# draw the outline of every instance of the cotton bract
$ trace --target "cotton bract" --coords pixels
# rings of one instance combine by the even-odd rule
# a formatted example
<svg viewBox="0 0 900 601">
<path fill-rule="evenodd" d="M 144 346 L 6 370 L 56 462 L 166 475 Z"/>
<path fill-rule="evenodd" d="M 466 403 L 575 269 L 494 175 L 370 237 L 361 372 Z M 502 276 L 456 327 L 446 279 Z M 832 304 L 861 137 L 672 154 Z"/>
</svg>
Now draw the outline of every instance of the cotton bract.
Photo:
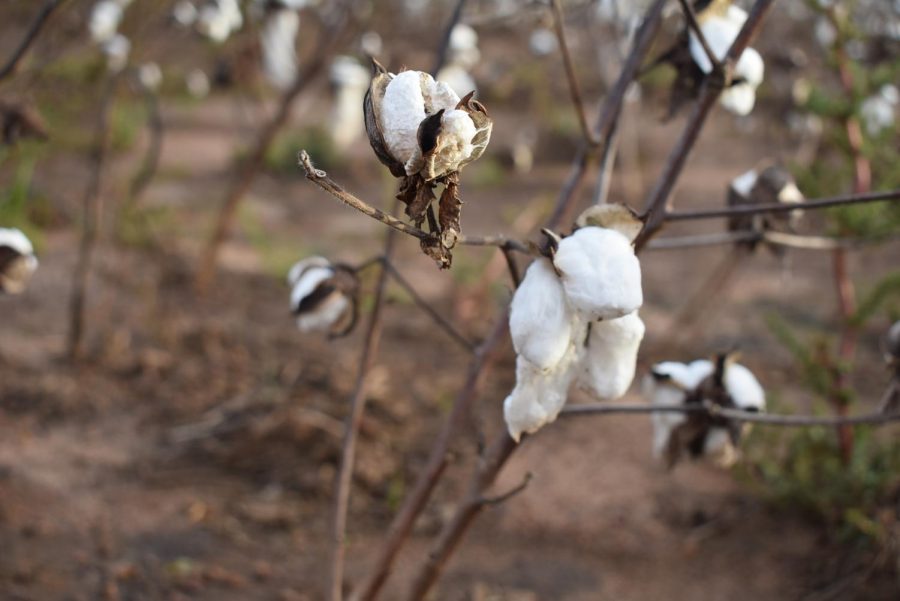
<svg viewBox="0 0 900 601">
<path fill-rule="evenodd" d="M 637 310 L 642 304 L 641 272 L 639 263 L 630 241 L 622 234 L 607 228 L 593 227 L 583 227 L 560 242 L 553 261 L 560 273 L 566 295 L 573 308 L 581 313 L 587 320 L 615 319 Z"/>
<path fill-rule="evenodd" d="M 9 294 L 20 294 L 26 289 L 28 282 L 38 267 L 38 261 L 34 254 L 32 243 L 21 230 L 10 228 L 0 228 L 0 293 Z"/>
<path fill-rule="evenodd" d="M 638 351 L 645 332 L 644 323 L 635 312 L 620 318 L 592 323 L 590 329 L 578 377 L 578 384 L 602 400 L 616 400 L 626 393 L 634 378 Z"/>
</svg>

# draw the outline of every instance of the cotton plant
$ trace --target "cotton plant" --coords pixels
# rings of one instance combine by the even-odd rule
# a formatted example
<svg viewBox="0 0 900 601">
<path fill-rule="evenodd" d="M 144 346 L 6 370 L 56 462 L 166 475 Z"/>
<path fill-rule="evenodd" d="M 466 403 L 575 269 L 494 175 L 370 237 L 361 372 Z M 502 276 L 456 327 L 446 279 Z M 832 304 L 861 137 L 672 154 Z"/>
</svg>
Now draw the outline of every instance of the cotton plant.
<svg viewBox="0 0 900 601">
<path fill-rule="evenodd" d="M 653 404 L 662 407 L 688 407 L 708 404 L 751 412 L 763 412 L 766 406 L 765 392 L 757 379 L 749 369 L 735 362 L 732 355 L 722 354 L 713 361 L 702 359 L 687 364 L 668 361 L 654 365 L 642 383 L 642 393 Z M 652 414 L 654 456 L 664 459 L 670 469 L 685 455 L 695 458 L 707 457 L 724 466 L 731 466 L 739 457 L 738 446 L 748 427 L 731 420 L 704 412 L 684 413 L 659 411 Z"/>
<path fill-rule="evenodd" d="M 354 271 L 346 266 L 334 264 L 325 258 L 318 255 L 301 260 L 292 266 L 286 279 L 291 288 L 290 299 L 290 308 L 299 330 L 303 332 L 327 332 L 331 338 L 348 334 L 356 323 L 358 281 Z"/>
<path fill-rule="evenodd" d="M 12 295 L 24 292 L 31 278 L 38 267 L 38 260 L 35 255 L 32 243 L 21 230 L 13 228 L 0 228 L 0 294 L 7 294 Z"/>
<path fill-rule="evenodd" d="M 460 235 L 460 213 L 462 202 L 459 196 L 459 172 L 464 167 L 481 156 L 490 140 L 492 122 L 484 106 L 469 94 L 462 98 L 445 82 L 437 81 L 426 72 L 407 70 L 394 75 L 373 59 L 373 75 L 364 103 L 365 124 L 370 143 L 380 161 L 397 177 L 402 179 L 398 197 L 406 206 L 406 213 L 417 227 L 423 226 L 435 198 L 434 187 L 440 184 L 444 186 L 439 203 L 436 223 L 428 222 L 434 236 L 422 241 L 423 251 L 435 260 L 441 268 L 449 268 L 452 260 L 451 251 Z"/>
<path fill-rule="evenodd" d="M 625 394 L 633 379 L 639 346 L 644 334 L 644 325 L 637 313 L 643 301 L 640 268 L 632 244 L 641 228 L 641 222 L 625 207 L 617 204 L 591 208 L 579 218 L 575 232 L 561 239 L 552 236 L 548 256 L 536 259 L 529 267 L 511 302 L 509 325 L 514 348 L 517 354 L 516 386 L 504 402 L 504 416 L 510 436 L 518 442 L 523 433 L 531 434 L 555 420 L 565 404 L 570 386 L 575 383 L 602 399 L 612 400 Z"/>
</svg>

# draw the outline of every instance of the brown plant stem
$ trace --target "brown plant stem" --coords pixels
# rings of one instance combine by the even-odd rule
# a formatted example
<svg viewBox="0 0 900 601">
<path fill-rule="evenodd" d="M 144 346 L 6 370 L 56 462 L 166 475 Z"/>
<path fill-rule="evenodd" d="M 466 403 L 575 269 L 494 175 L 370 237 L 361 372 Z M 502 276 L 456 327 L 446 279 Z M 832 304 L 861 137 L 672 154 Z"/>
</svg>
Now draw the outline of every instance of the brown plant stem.
<svg viewBox="0 0 900 601">
<path fill-rule="evenodd" d="M 559 0 L 551 0 L 550 5 L 553 16 L 554 27 L 563 61 L 571 98 L 585 141 L 591 145 L 597 145 L 600 140 L 592 130 L 588 122 L 580 85 L 570 53 L 565 31 L 563 12 Z"/>
<path fill-rule="evenodd" d="M 772 204 L 741 205 L 725 208 L 689 210 L 665 212 L 663 219 L 667 221 L 678 221 L 717 218 L 726 218 L 745 215 L 786 213 L 797 210 L 796 206 L 783 203 L 770 203 Z M 817 199 L 809 199 L 803 203 L 802 210 L 824 209 L 839 206 L 862 204 L 874 202 L 900 201 L 900 189 L 875 192 L 857 193 Z"/>
<path fill-rule="evenodd" d="M 81 356 L 85 323 L 85 309 L 88 283 L 103 210 L 101 191 L 104 167 L 109 149 L 109 121 L 118 80 L 118 76 L 109 76 L 105 82 L 98 111 L 95 139 L 92 147 L 88 181 L 82 203 L 82 231 L 75 268 L 73 272 L 72 287 L 69 300 L 69 323 L 66 352 L 69 360 L 76 360 Z"/>
<path fill-rule="evenodd" d="M 0 82 L 13 74 L 16 70 L 19 64 L 38 37 L 42 29 L 47 23 L 52 15 L 67 0 L 48 0 L 42 7 L 28 29 L 23 39 L 13 52 L 9 59 L 0 69 Z"/>
<path fill-rule="evenodd" d="M 344 571 L 346 522 L 355 460 L 355 454 L 359 430 L 367 401 L 368 375 L 376 359 L 382 328 L 382 314 L 389 272 L 390 259 L 395 245 L 396 231 L 389 228 L 386 234 L 383 261 L 379 271 L 373 303 L 359 365 L 355 389 L 350 401 L 350 413 L 346 420 L 344 437 L 342 445 L 340 465 L 336 480 L 332 532 L 333 552 L 330 576 L 330 600 L 341 601 L 343 597 L 343 575 Z M 399 201 L 395 199 L 393 213 L 399 208 Z"/>
<path fill-rule="evenodd" d="M 219 252 L 228 234 L 240 203 L 252 185 L 277 134 L 289 120 L 295 100 L 308 86 L 325 66 L 326 60 L 340 40 L 340 33 L 349 19 L 349 13 L 355 0 L 345 0 L 336 6 L 319 38 L 308 62 L 298 73 L 294 82 L 282 95 L 274 115 L 261 129 L 247 158 L 243 160 L 237 171 L 237 175 L 228 188 L 222 201 L 214 229 L 204 248 L 195 278 L 195 288 L 203 293 L 213 281 Z"/>
<path fill-rule="evenodd" d="M 646 199 L 644 212 L 645 226 L 635 242 L 636 251 L 641 249 L 647 242 L 662 226 L 666 219 L 666 207 L 675 184 L 683 169 L 699 136 L 704 124 L 723 88 L 723 83 L 727 83 L 733 65 L 740 56 L 760 27 L 774 0 L 757 0 L 752 8 L 744 25 L 726 55 L 724 62 L 726 66 L 726 82 L 718 82 L 714 76 L 705 78 L 694 108 L 655 185 Z"/>
</svg>

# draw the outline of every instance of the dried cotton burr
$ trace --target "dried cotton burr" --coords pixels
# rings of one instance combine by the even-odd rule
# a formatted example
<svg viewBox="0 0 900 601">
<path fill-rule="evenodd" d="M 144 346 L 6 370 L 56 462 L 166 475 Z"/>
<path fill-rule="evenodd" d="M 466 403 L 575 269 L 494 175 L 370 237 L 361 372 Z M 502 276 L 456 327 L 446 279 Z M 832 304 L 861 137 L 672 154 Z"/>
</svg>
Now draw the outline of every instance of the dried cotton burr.
<svg viewBox="0 0 900 601">
<path fill-rule="evenodd" d="M 492 124 L 485 108 L 469 94 L 461 99 L 446 83 L 434 80 L 429 74 L 418 71 L 403 71 L 397 74 L 390 73 L 373 59 L 373 76 L 364 101 L 365 124 L 370 143 L 380 161 L 387 166 L 394 176 L 402 179 L 398 197 L 406 206 L 406 213 L 418 228 L 427 220 L 431 236 L 422 241 L 423 252 L 437 261 L 441 268 L 448 268 L 452 260 L 451 252 L 460 234 L 460 221 L 459 172 L 464 166 L 480 157 L 489 142 Z M 434 187 L 443 184 L 436 220 L 431 205 L 435 198 Z"/>
<path fill-rule="evenodd" d="M 788 205 L 793 204 L 800 206 L 806 199 L 797 186 L 792 174 L 782 166 L 775 164 L 769 164 L 752 169 L 732 180 L 728 189 L 727 200 L 728 207 L 779 203 Z M 802 208 L 786 213 L 751 215 L 738 215 L 730 218 L 728 224 L 730 231 L 751 232 L 761 235 L 768 230 L 783 230 L 794 231 L 803 215 Z M 752 249 L 756 246 L 756 242 L 748 242 L 747 246 Z"/>
<path fill-rule="evenodd" d="M 358 288 L 358 281 L 354 271 L 346 266 L 333 264 L 325 257 L 315 256 L 297 262 L 289 271 L 287 281 L 291 287 L 290 306 L 298 327 L 302 332 L 311 332 L 315 331 L 328 332 L 331 337 L 337 337 L 345 335 L 351 331 L 356 321 L 356 296 Z"/>
<path fill-rule="evenodd" d="M 28 283 L 38 266 L 38 261 L 34 254 L 32 243 L 20 230 L 12 228 L 0 228 L 0 294 L 21 294 L 26 288 Z"/>
</svg>

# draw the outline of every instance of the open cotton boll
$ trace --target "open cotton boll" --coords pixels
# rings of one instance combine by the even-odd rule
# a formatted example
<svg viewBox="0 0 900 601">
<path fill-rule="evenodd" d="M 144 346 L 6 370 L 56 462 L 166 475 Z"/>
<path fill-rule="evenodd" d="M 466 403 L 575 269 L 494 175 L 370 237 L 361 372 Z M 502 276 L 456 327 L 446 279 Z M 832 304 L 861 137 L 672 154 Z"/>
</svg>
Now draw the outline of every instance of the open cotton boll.
<svg viewBox="0 0 900 601">
<path fill-rule="evenodd" d="M 591 323 L 584 356 L 581 360 L 578 378 L 579 385 L 603 400 L 614 400 L 623 396 L 630 386 L 634 378 L 638 351 L 645 332 L 645 325 L 636 312 L 617 319 Z"/>
<path fill-rule="evenodd" d="M 243 18 L 237 0 L 216 0 L 203 6 L 199 13 L 197 23 L 199 31 L 217 43 L 222 43 L 235 31 L 241 28 L 243 24 Z"/>
<path fill-rule="evenodd" d="M 38 267 L 38 261 L 34 254 L 32 243 L 22 231 L 12 228 L 0 228 L 0 293 L 11 294 L 21 294 L 27 286 L 28 282 Z"/>
<path fill-rule="evenodd" d="M 562 285 L 549 260 L 540 257 L 530 265 L 512 299 L 509 324 L 513 344 L 517 354 L 525 358 L 540 369 L 547 370 L 558 364 L 568 349 L 572 336 L 572 327 L 574 315 L 566 300 Z"/>
<path fill-rule="evenodd" d="M 299 330 L 303 332 L 326 331 L 330 330 L 334 324 L 341 320 L 350 308 L 350 301 L 344 296 L 336 292 L 331 294 L 312 311 L 299 313 L 296 316 L 296 323 Z"/>
<path fill-rule="evenodd" d="M 116 73 L 123 70 L 128 62 L 131 46 L 130 40 L 122 34 L 116 34 L 102 45 L 102 51 L 106 57 L 107 67 L 110 72 Z"/>
<path fill-rule="evenodd" d="M 697 387 L 701 381 L 713 372 L 714 366 L 709 360 L 698 360 L 688 364 L 673 362 L 664 362 L 656 364 L 651 368 L 651 373 L 644 377 L 642 384 L 642 393 L 652 404 L 664 406 L 680 406 L 684 404 L 686 393 Z M 653 451 L 655 456 L 660 457 L 665 451 L 672 431 L 687 419 L 684 413 L 666 412 L 655 412 L 650 415 L 653 428 Z"/>
<path fill-rule="evenodd" d="M 618 232 L 598 227 L 583 227 L 560 242 L 553 261 L 560 274 L 566 295 L 572 307 L 581 313 L 588 321 L 619 318 L 640 308 L 643 300 L 642 293 L 640 264 L 628 239 Z"/>
<path fill-rule="evenodd" d="M 330 268 L 331 262 L 324 257 L 318 256 L 312 256 L 297 262 L 290 269 L 287 276 L 287 283 L 291 286 L 295 286 L 299 281 L 304 272 L 313 267 L 326 268 Z"/>
<path fill-rule="evenodd" d="M 522 433 L 533 434 L 545 425 L 554 421 L 565 404 L 570 386 L 574 378 L 578 352 L 573 346 L 568 357 L 563 360 L 560 365 L 548 372 L 540 369 L 522 356 L 517 357 L 516 386 L 504 402 L 504 416 L 510 436 L 518 443 Z"/>
<path fill-rule="evenodd" d="M 116 33 L 123 15 L 123 6 L 112 0 L 102 0 L 93 6 L 89 20 L 88 28 L 92 39 L 96 44 L 101 44 L 112 38 Z"/>
<path fill-rule="evenodd" d="M 733 75 L 734 79 L 739 79 L 751 85 L 754 89 L 760 85 L 764 78 L 765 69 L 764 62 L 759 52 L 754 49 L 749 47 L 744 50 L 736 64 Z"/>
<path fill-rule="evenodd" d="M 334 276 L 334 270 L 329 267 L 310 266 L 302 272 L 294 284 L 290 297 L 290 302 L 291 310 L 296 312 L 301 309 L 301 305 L 304 299 L 311 295 L 319 285 L 330 278 Z"/>
<path fill-rule="evenodd" d="M 716 16 L 711 16 L 702 23 L 700 28 L 713 55 L 720 61 L 724 58 L 740 31 L 746 18 L 746 12 L 743 20 L 732 18 Z M 701 70 L 707 74 L 712 73 L 712 65 L 697 35 L 691 30 L 689 34 L 689 50 L 694 61 Z"/>
<path fill-rule="evenodd" d="M 145 89 L 153 91 L 157 90 L 162 82 L 163 76 L 162 72 L 158 64 L 153 62 L 150 62 L 141 64 L 138 70 L 138 79 L 140 83 Z"/>
<path fill-rule="evenodd" d="M 766 405 L 764 389 L 750 370 L 742 365 L 735 363 L 727 366 L 724 376 L 724 383 L 726 390 L 737 407 L 742 410 L 750 410 L 763 411 Z"/>
<path fill-rule="evenodd" d="M 188 0 L 181 0 L 176 3 L 172 10 L 172 17 L 177 24 L 183 27 L 190 27 L 195 23 L 198 17 L 198 12 L 196 6 Z"/>
<path fill-rule="evenodd" d="M 266 19 L 261 30 L 260 37 L 264 73 L 272 85 L 279 89 L 286 89 L 294 82 L 297 72 L 297 61 L 295 47 L 300 21 L 298 13 L 291 10 L 277 10 L 270 14 Z"/>
<path fill-rule="evenodd" d="M 755 99 L 756 95 L 754 87 L 745 83 L 741 83 L 730 87 L 723 91 L 720 97 L 720 103 L 725 109 L 734 114 L 740 116 L 745 116 L 751 113 L 755 105 Z"/>
<path fill-rule="evenodd" d="M 405 71 L 394 76 L 387 85 L 381 109 L 382 132 L 387 149 L 394 158 L 405 166 L 408 174 L 414 173 L 407 165 L 414 163 L 415 156 L 421 159 L 417 138 L 419 124 L 426 117 L 424 96 L 422 92 L 421 73 L 414 71 Z"/>
</svg>

